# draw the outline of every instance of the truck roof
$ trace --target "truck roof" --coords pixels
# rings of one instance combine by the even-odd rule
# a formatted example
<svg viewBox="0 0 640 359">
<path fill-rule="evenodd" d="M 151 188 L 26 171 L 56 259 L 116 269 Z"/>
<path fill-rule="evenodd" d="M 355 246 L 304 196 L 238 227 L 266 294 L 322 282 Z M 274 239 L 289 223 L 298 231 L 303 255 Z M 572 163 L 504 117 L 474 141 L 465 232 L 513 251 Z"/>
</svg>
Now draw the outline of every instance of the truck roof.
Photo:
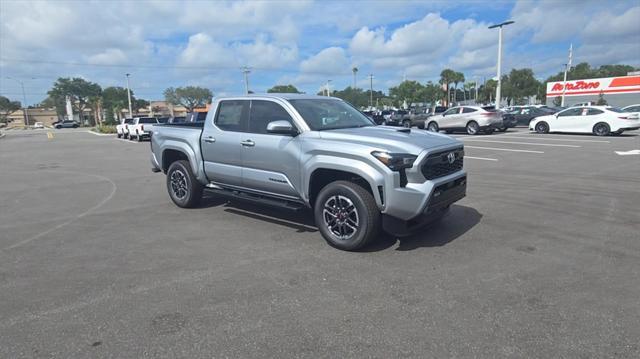
<svg viewBox="0 0 640 359">
<path fill-rule="evenodd" d="M 331 99 L 340 100 L 340 98 L 315 95 L 305 94 L 283 93 L 267 93 L 263 94 L 251 94 L 232 96 L 218 96 L 213 99 L 215 100 L 247 98 L 245 99 L 266 98 L 281 99 L 285 100 L 304 99 Z"/>
</svg>

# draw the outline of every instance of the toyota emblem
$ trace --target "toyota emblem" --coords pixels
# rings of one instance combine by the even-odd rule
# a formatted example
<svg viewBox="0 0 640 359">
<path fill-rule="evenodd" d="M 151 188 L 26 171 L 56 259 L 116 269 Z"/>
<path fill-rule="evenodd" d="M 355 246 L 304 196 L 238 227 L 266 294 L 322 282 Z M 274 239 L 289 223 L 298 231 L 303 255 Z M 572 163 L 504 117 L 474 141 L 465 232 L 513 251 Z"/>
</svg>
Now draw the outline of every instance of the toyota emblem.
<svg viewBox="0 0 640 359">
<path fill-rule="evenodd" d="M 453 164 L 454 163 L 456 158 L 455 153 L 452 152 L 448 154 L 447 157 L 449 164 Z"/>
</svg>

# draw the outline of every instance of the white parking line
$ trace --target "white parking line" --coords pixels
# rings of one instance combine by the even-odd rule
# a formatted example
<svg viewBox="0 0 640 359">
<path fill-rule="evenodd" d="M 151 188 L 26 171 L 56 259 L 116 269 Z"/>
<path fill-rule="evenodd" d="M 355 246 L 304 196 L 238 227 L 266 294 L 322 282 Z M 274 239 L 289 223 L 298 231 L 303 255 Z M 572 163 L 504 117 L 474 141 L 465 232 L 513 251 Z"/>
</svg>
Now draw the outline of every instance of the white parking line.
<svg viewBox="0 0 640 359">
<path fill-rule="evenodd" d="M 538 143 L 522 142 L 500 141 L 491 140 L 487 140 L 471 138 L 465 138 L 464 140 L 468 142 L 482 142 L 493 143 L 512 144 L 516 144 L 534 146 L 540 146 L 561 147 L 565 147 L 578 148 L 583 147 L 578 145 L 555 144 Z"/>
<path fill-rule="evenodd" d="M 580 142 L 593 143 L 611 143 L 610 141 L 600 140 L 585 140 L 554 138 L 550 138 L 534 136 L 517 136 L 503 135 L 499 135 L 499 138 L 522 139 L 531 140 L 554 141 Z"/>
<path fill-rule="evenodd" d="M 493 161 L 499 161 L 498 159 L 492 158 L 475 157 L 471 156 L 464 156 L 465 159 L 474 159 L 478 160 Z"/>
<path fill-rule="evenodd" d="M 124 142 L 132 144 L 136 144 L 138 143 L 137 141 L 133 141 L 126 139 L 113 138 L 115 139 L 115 140 Z"/>
<path fill-rule="evenodd" d="M 511 149 L 499 148 L 485 147 L 469 146 L 465 145 L 465 149 L 466 148 L 483 149 L 501 151 L 516 152 L 531 153 L 542 154 L 545 152 L 541 151 L 525 150 Z"/>
</svg>

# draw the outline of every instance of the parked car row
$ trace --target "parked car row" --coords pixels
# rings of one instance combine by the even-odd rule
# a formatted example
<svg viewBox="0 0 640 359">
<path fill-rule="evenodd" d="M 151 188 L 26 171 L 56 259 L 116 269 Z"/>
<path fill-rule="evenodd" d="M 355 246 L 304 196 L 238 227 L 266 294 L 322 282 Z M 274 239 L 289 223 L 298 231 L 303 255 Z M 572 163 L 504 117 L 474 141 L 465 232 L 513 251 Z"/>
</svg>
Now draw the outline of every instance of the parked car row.
<svg viewBox="0 0 640 359">
<path fill-rule="evenodd" d="M 186 116 L 178 117 L 137 117 L 124 119 L 116 127 L 116 133 L 117 137 L 127 139 L 141 141 L 150 137 L 155 125 L 162 124 L 198 123 L 205 120 L 207 112 L 190 112 Z"/>
<path fill-rule="evenodd" d="M 619 135 L 626 131 L 635 130 L 640 129 L 640 113 L 630 111 L 640 109 L 640 105 L 632 105 L 623 109 L 619 109 L 608 106 L 574 106 L 554 114 L 549 114 L 536 117 L 529 123 L 529 130 L 539 133 L 561 132 L 572 133 L 591 133 L 598 136 Z"/>
</svg>

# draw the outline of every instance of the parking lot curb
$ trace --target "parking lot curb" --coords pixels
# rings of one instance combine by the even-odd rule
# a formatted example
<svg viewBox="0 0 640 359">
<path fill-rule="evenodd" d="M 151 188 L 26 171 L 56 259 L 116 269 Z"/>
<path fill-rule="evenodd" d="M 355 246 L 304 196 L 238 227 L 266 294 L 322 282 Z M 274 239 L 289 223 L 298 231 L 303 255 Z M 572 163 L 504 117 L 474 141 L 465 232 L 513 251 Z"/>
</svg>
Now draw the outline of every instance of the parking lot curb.
<svg viewBox="0 0 640 359">
<path fill-rule="evenodd" d="M 87 130 L 87 132 L 97 136 L 113 136 L 116 134 L 104 134 L 89 130 L 88 132 Z"/>
</svg>

